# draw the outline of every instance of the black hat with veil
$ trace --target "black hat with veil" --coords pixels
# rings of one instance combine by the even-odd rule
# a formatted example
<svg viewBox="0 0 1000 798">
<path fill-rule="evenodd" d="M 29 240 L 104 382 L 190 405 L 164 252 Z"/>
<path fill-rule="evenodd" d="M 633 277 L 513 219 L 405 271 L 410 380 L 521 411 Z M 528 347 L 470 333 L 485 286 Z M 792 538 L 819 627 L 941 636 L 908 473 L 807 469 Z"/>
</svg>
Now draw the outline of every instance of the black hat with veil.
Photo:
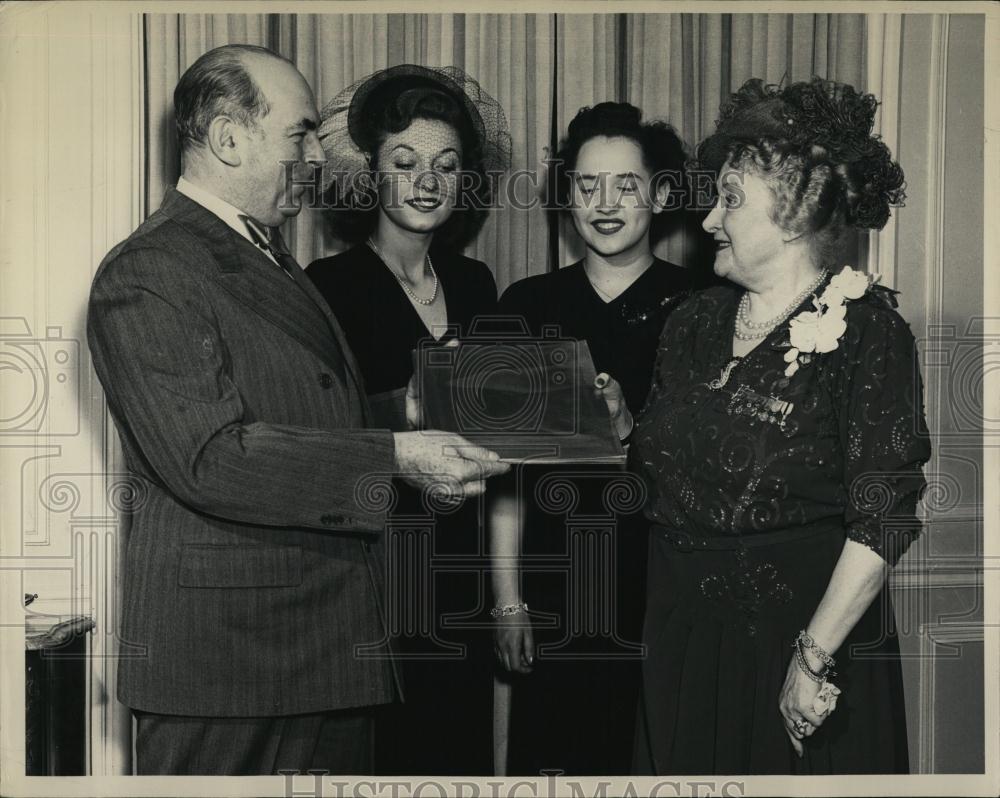
<svg viewBox="0 0 1000 798">
<path fill-rule="evenodd" d="M 375 208 L 375 176 L 378 147 L 386 135 L 404 130 L 416 118 L 444 119 L 455 127 L 462 143 L 462 189 L 459 203 L 464 219 L 463 232 L 450 238 L 462 245 L 477 233 L 488 209 L 496 203 L 500 177 L 510 168 L 511 142 L 506 116 L 500 104 L 482 88 L 478 82 L 456 66 L 428 67 L 412 64 L 402 64 L 377 71 L 340 91 L 322 110 L 319 136 L 327 161 L 324 170 L 323 187 L 332 225 L 338 237 L 348 240 L 362 238 L 365 226 L 360 217 Z"/>
</svg>

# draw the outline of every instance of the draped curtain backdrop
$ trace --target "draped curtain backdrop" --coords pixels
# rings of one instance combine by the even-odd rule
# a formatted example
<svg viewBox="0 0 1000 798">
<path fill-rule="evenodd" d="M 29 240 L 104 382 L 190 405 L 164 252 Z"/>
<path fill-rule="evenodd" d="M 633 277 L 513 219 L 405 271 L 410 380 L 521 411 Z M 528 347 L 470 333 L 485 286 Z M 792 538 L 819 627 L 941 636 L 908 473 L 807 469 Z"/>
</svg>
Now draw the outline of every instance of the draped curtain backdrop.
<svg viewBox="0 0 1000 798">
<path fill-rule="evenodd" d="M 607 100 L 630 102 L 642 108 L 646 119 L 661 118 L 672 123 L 689 146 L 711 131 L 721 100 L 751 76 L 771 82 L 802 80 L 817 75 L 866 88 L 866 34 L 864 14 L 607 14 L 601 15 L 497 14 L 275 14 L 243 15 L 174 14 L 145 16 L 147 155 L 146 207 L 152 211 L 179 174 L 178 148 L 172 125 L 172 92 L 181 74 L 201 53 L 228 42 L 264 45 L 292 59 L 312 85 L 321 106 L 344 87 L 377 69 L 401 63 L 462 67 L 501 103 L 507 115 L 513 141 L 512 174 L 520 174 L 505 191 L 523 203 L 540 182 L 544 158 L 553 151 L 570 120 L 581 107 Z M 495 211 L 467 253 L 490 264 L 501 289 L 523 277 L 566 265 L 582 257 L 583 247 L 568 222 L 554 220 L 539 209 L 502 208 Z M 341 246 L 326 234 L 319 214 L 303 212 L 287 237 L 301 264 L 334 252 Z M 658 255 L 685 265 L 696 265 L 705 254 L 698 251 L 697 219 L 691 215 L 657 246 Z"/>
</svg>

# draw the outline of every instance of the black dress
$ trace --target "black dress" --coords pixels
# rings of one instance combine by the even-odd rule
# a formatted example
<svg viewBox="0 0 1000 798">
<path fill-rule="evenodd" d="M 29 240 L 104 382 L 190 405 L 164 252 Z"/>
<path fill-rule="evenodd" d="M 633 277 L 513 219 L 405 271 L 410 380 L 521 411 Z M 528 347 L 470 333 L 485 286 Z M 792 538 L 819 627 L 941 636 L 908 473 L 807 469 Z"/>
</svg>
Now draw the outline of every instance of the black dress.
<svg viewBox="0 0 1000 798">
<path fill-rule="evenodd" d="M 493 665 L 491 623 L 487 610 L 490 554 L 484 540 L 481 502 L 467 501 L 457 510 L 436 506 L 399 480 L 394 482 L 398 499 L 387 524 L 389 623 L 403 672 L 404 703 L 381 708 L 376 729 L 375 774 L 489 775 L 493 773 L 492 734 L 492 691 Z M 337 316 L 359 364 L 369 396 L 405 389 L 413 370 L 411 352 L 430 335 L 396 278 L 368 246 L 362 245 L 335 256 L 315 261 L 306 270 Z M 430 254 L 447 305 L 448 331 L 440 340 L 468 334 L 477 316 L 489 316 L 496 308 L 496 284 L 487 265 L 433 246 Z"/>
<path fill-rule="evenodd" d="M 508 775 L 537 775 L 544 769 L 559 769 L 570 775 L 618 775 L 630 773 L 640 675 L 640 642 L 647 527 L 638 513 L 642 505 L 641 483 L 622 469 L 609 466 L 525 467 L 519 492 L 526 511 L 522 548 L 522 591 L 531 612 L 536 649 L 533 673 L 513 676 L 508 751 Z M 592 288 L 581 262 L 548 274 L 528 278 L 510 286 L 501 299 L 499 313 L 524 317 L 531 334 L 542 335 L 545 327 L 554 326 L 561 336 L 587 340 L 597 372 L 606 371 L 621 383 L 629 408 L 637 414 L 648 391 L 657 342 L 671 298 L 691 289 L 695 280 L 693 272 L 657 259 L 630 287 L 612 302 L 605 303 Z"/>
<path fill-rule="evenodd" d="M 637 772 L 663 774 L 811 774 L 906 773 L 908 766 L 901 670 L 888 591 L 876 598 L 836 654 L 840 703 L 820 729 L 804 740 L 804 758 L 795 756 L 777 706 L 797 631 L 806 627 L 826 589 L 846 538 L 868 546 L 893 565 L 919 530 L 914 513 L 929 450 L 913 336 L 896 311 L 892 292 L 878 288 L 847 304 L 846 329 L 834 351 L 815 356 L 790 377 L 785 377 L 788 325 L 781 325 L 732 368 L 724 386 L 710 386 L 729 362 L 739 290 L 714 287 L 686 301 L 670 315 L 662 335 L 649 402 L 634 434 L 631 453 L 650 493 L 646 513 L 651 522 L 648 601 L 643 639 L 649 650 L 644 666 L 643 714 L 637 749 Z M 755 403 L 761 395 L 792 404 L 788 406 Z"/>
</svg>

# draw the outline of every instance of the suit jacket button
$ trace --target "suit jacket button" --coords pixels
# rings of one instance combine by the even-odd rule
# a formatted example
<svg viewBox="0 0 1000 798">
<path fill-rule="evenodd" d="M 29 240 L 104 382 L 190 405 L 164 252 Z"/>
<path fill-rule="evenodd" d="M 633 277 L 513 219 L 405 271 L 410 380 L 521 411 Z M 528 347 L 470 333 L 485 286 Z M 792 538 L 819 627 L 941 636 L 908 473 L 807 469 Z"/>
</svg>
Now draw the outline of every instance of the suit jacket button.
<svg viewBox="0 0 1000 798">
<path fill-rule="evenodd" d="M 325 373 L 320 373 L 318 378 L 320 386 L 324 389 L 330 389 L 333 385 L 333 379 L 331 375 L 324 372 Z"/>
</svg>

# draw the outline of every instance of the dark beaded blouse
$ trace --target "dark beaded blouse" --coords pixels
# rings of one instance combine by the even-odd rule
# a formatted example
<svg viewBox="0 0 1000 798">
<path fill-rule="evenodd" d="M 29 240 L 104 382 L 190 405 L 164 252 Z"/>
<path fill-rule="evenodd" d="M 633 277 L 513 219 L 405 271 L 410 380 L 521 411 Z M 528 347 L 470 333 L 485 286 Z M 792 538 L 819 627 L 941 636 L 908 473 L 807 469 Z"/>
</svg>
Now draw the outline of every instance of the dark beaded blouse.
<svg viewBox="0 0 1000 798">
<path fill-rule="evenodd" d="M 921 468 L 930 456 L 915 343 L 908 326 L 895 309 L 894 291 L 875 286 L 859 299 L 847 301 L 847 328 L 834 351 L 815 355 L 790 378 L 785 376 L 785 354 L 791 346 L 786 321 L 734 365 L 731 346 L 740 289 L 722 285 L 691 296 L 670 314 L 660 337 L 652 389 L 633 435 L 632 462 L 645 479 L 650 498 L 645 515 L 653 522 L 692 537 L 745 536 L 840 519 L 848 538 L 866 545 L 893 565 L 920 532 L 914 508 L 925 483 Z"/>
</svg>

